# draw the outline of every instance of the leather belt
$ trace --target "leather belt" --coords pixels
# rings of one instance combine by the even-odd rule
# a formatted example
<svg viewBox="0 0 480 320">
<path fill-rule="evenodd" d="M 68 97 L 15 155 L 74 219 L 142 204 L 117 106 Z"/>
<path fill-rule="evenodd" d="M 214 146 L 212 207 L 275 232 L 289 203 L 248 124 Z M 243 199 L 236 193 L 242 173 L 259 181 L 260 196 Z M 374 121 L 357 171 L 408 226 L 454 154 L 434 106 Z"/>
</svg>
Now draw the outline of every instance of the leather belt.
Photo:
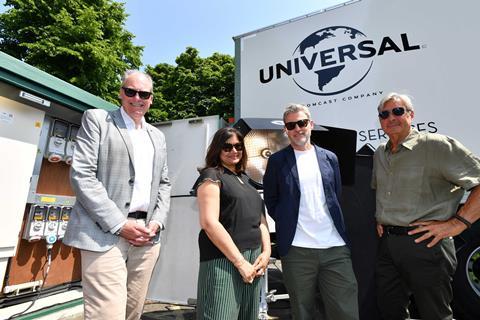
<svg viewBox="0 0 480 320">
<path fill-rule="evenodd" d="M 411 226 L 395 226 L 383 225 L 383 228 L 384 234 L 389 235 L 408 235 L 408 232 L 416 228 L 417 227 Z"/>
<path fill-rule="evenodd" d="M 128 213 L 128 218 L 142 219 L 146 219 L 147 215 L 147 212 L 143 211 L 134 211 L 136 212 L 132 212 Z"/>
</svg>

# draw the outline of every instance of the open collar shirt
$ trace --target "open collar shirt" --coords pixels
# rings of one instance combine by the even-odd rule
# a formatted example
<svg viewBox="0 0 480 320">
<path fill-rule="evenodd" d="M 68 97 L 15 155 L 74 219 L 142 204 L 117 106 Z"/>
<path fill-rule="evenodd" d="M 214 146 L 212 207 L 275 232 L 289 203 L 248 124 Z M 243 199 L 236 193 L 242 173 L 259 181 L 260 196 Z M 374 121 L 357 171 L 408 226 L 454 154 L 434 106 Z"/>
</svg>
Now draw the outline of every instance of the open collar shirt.
<svg viewBox="0 0 480 320">
<path fill-rule="evenodd" d="M 150 195 L 152 178 L 153 166 L 154 150 L 152 142 L 146 128 L 146 123 L 144 118 L 142 118 L 141 128 L 137 129 L 133 120 L 124 110 L 122 106 L 121 113 L 130 137 L 132 143 L 135 162 L 134 161 L 135 178 L 134 185 L 130 207 L 130 212 L 139 211 L 147 211 L 150 204 Z"/>
<path fill-rule="evenodd" d="M 397 152 L 392 153 L 390 141 L 379 146 L 374 155 L 374 164 L 372 176 L 372 188 L 376 190 L 376 214 L 377 222 L 385 225 L 406 226 L 414 221 L 435 220 L 447 220 L 454 215 L 463 196 L 464 192 L 480 184 L 480 160 L 455 139 L 440 134 L 422 133 L 412 129 L 410 133 L 399 146 Z"/>
</svg>

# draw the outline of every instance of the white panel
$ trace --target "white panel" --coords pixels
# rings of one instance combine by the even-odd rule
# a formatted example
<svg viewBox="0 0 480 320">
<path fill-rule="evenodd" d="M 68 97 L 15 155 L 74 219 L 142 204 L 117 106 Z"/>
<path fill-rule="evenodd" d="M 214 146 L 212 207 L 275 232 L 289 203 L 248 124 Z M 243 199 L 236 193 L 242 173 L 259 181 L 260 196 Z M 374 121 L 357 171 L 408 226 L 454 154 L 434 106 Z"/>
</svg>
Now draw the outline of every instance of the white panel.
<svg viewBox="0 0 480 320">
<path fill-rule="evenodd" d="M 2 201 L 2 223 L 0 226 L 0 257 L 14 256 L 26 204 L 32 173 L 37 152 L 37 146 L 44 117 L 44 112 L 10 100 L 0 97 L 0 150 L 2 150 L 2 156 L 0 159 L 0 175 L 1 179 L 0 188 L 0 193 Z"/>
<path fill-rule="evenodd" d="M 194 183 L 199 175 L 197 168 L 203 166 L 207 148 L 210 141 L 214 134 L 219 128 L 220 121 L 218 116 L 212 116 L 193 119 L 178 120 L 156 125 L 164 134 L 166 138 L 169 175 L 172 185 L 172 196 L 183 195 L 188 195 Z"/>
<path fill-rule="evenodd" d="M 81 289 L 72 289 L 68 291 L 48 296 L 39 298 L 27 312 L 27 316 L 22 318 L 29 318 L 28 314 L 42 309 L 46 309 L 56 305 L 60 305 L 64 303 L 71 302 L 82 298 L 82 293 Z M 71 319 L 83 319 L 83 304 L 82 303 L 69 308 L 58 308 L 58 311 L 52 314 L 48 314 L 42 317 L 35 317 L 36 320 L 48 320 Z M 8 307 L 0 308 L 0 319 L 6 319 L 27 309 L 31 305 L 31 301 L 26 301 L 26 302 L 15 304 Z M 34 318 L 31 314 L 30 318 Z M 17 320 L 19 317 L 15 317 Z"/>
<path fill-rule="evenodd" d="M 275 222 L 270 216 L 266 207 L 265 208 L 267 224 L 268 228 L 270 233 L 275 233 Z M 263 190 L 259 190 L 259 193 L 262 198 L 263 199 L 264 199 Z"/>
<path fill-rule="evenodd" d="M 196 197 L 175 197 L 171 199 L 171 209 L 168 218 L 166 230 L 162 233 L 162 245 L 160 255 L 153 273 L 149 288 L 147 298 L 153 300 L 170 303 L 187 304 L 189 299 L 196 299 L 197 283 L 199 263 L 198 236 L 200 229 Z"/>
<path fill-rule="evenodd" d="M 8 264 L 9 258 L 7 257 L 0 257 L 0 279 L 2 279 L 2 283 L 4 281 L 4 277 L 5 277 Z"/>
<path fill-rule="evenodd" d="M 382 95 L 394 91 L 411 95 L 415 106 L 415 118 L 413 124 L 421 130 L 446 134 L 457 138 L 475 153 L 480 155 L 480 146 L 476 130 L 480 116 L 477 93 L 480 64 L 478 57 L 480 42 L 472 39 L 478 39 L 480 2 L 476 0 L 467 0 L 459 2 L 428 0 L 423 1 L 363 0 L 357 2 L 248 35 L 237 42 L 241 47 L 241 74 L 240 117 L 281 117 L 284 107 L 291 102 L 307 104 L 316 123 L 332 126 L 358 130 L 357 148 L 369 143 L 374 146 L 387 140 L 380 131 L 376 109 Z M 277 63 L 286 66 L 289 60 L 292 67 L 292 75 L 281 74 L 281 78 L 264 83 L 260 82 L 260 70 L 267 71 L 271 65 L 275 70 Z M 317 72 L 336 66 L 344 68 L 339 75 L 334 77 L 319 92 Z M 312 37 L 309 45 L 305 39 L 320 30 L 340 26 L 324 39 L 315 43 L 318 38 Z M 367 45 L 375 50 L 375 56 L 368 58 L 359 57 L 369 52 L 358 47 L 358 43 L 365 40 L 373 42 Z M 342 62 L 338 51 L 350 45 L 355 49 L 352 60 L 347 55 Z M 379 55 L 379 50 L 385 40 L 390 48 L 397 46 L 400 50 L 388 50 Z M 317 88 L 317 94 L 309 93 L 301 89 L 295 82 L 306 87 Z M 363 33 L 355 38 L 350 38 L 352 28 Z M 306 48 L 302 55 L 298 51 L 302 42 Z M 323 96 L 318 93 L 330 93 L 342 90 L 346 91 Z M 311 62 L 314 66 L 308 71 L 307 64 Z M 347 88 L 360 79 L 356 87 Z M 327 35 L 323 32 L 316 35 Z"/>
</svg>

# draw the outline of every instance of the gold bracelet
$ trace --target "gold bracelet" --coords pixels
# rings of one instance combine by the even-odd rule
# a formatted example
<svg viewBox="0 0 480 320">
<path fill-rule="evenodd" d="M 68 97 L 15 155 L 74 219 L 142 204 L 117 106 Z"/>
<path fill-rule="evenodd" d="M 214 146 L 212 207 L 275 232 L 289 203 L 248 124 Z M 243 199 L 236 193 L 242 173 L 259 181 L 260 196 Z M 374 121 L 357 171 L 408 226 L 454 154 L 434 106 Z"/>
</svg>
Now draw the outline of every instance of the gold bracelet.
<svg viewBox="0 0 480 320">
<path fill-rule="evenodd" d="M 467 229 L 472 227 L 472 223 L 468 221 L 468 220 L 461 216 L 456 213 L 453 217 L 460 221 L 467 226 Z"/>
</svg>

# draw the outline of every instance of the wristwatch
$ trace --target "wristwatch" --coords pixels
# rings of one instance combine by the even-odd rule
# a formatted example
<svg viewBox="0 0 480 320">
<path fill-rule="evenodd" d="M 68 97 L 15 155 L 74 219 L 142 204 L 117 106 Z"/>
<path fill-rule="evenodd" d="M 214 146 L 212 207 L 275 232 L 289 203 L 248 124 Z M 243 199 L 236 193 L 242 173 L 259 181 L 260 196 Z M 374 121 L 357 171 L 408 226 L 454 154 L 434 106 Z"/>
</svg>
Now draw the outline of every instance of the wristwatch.
<svg viewBox="0 0 480 320">
<path fill-rule="evenodd" d="M 119 228 L 114 234 L 114 235 L 119 236 L 120 236 L 120 234 L 123 228 L 123 226 Z"/>
</svg>

